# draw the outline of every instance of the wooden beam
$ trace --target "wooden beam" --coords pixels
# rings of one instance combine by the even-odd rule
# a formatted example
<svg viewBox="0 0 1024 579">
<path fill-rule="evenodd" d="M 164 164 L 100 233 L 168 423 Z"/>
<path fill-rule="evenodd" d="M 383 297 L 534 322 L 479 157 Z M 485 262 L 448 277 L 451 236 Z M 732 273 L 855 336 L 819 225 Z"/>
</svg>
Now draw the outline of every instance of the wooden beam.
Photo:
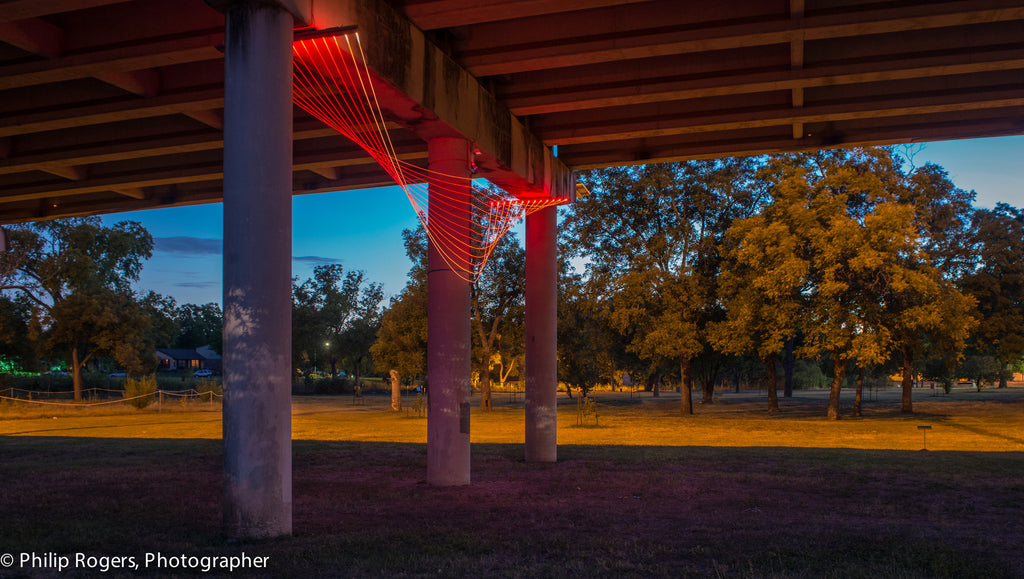
<svg viewBox="0 0 1024 579">
<path fill-rule="evenodd" d="M 197 111 L 184 112 L 185 115 L 210 127 L 222 131 L 224 127 L 224 114 L 222 110 L 197 110 Z"/>
<path fill-rule="evenodd" d="M 966 52 L 962 54 L 921 57 L 899 58 L 885 62 L 853 63 L 787 71 L 745 72 L 725 76 L 715 75 L 647 83 L 640 80 L 611 87 L 591 87 L 577 91 L 570 85 L 552 92 L 524 97 L 511 94 L 504 98 L 512 111 L 519 115 L 547 114 L 577 110 L 731 95 L 865 83 L 881 83 L 887 81 L 1024 69 L 1024 47 L 1010 49 Z"/>
<path fill-rule="evenodd" d="M 88 167 L 83 165 L 73 165 L 58 163 L 45 163 L 38 166 L 39 170 L 73 181 L 81 181 L 87 178 L 89 174 Z"/>
<path fill-rule="evenodd" d="M 551 42 L 519 43 L 478 49 L 469 44 L 460 50 L 460 61 L 475 75 L 480 77 L 615 61 L 787 43 L 801 35 L 805 41 L 932 29 L 968 24 L 980 24 L 1024 19 L 1024 6 L 1007 1 L 973 0 L 901 7 L 847 14 L 810 16 L 795 20 L 778 20 L 680 30 L 667 32 L 662 28 L 635 31 L 629 35 L 620 34 L 607 39 L 595 39 L 591 36 L 567 37 L 563 34 Z M 517 38 L 510 30 L 508 39 Z"/>
<path fill-rule="evenodd" d="M 198 110 L 206 110 L 223 107 L 223 87 L 163 95 L 151 98 L 134 98 L 99 104 L 64 107 L 56 110 L 18 115 L 9 115 L 0 119 L 0 137 L 95 125 L 126 120 L 147 118 L 165 115 L 185 113 Z"/>
<path fill-rule="evenodd" d="M 131 45 L 67 56 L 44 61 L 24 63 L 0 67 L 0 90 L 93 77 L 207 60 L 222 59 L 224 55 L 216 48 L 224 42 L 223 32 L 199 31 L 193 35 L 174 39 L 135 43 Z"/>
<path fill-rule="evenodd" d="M 136 70 L 119 72 L 107 72 L 96 75 L 96 78 L 134 94 L 148 97 L 152 97 L 158 95 L 160 84 L 160 78 L 158 72 L 153 69 Z"/>
<path fill-rule="evenodd" d="M 31 18 L 23 20 L 0 22 L 0 41 L 10 44 L 28 52 L 49 58 L 59 57 L 63 53 L 64 33 L 60 28 L 43 20 Z"/>
<path fill-rule="evenodd" d="M 6 22 L 43 16 L 65 12 L 69 12 L 102 6 L 126 2 L 130 0 L 4 0 L 0 5 L 0 22 Z"/>
<path fill-rule="evenodd" d="M 603 122 L 592 121 L 549 129 L 540 128 L 539 132 L 547 143 L 560 146 L 573 144 L 685 134 L 727 131 L 801 123 L 831 122 L 855 119 L 862 119 L 1018 107 L 1024 105 L 1024 89 L 1014 89 L 928 97 L 881 99 L 873 101 L 812 106 L 797 110 L 786 108 L 746 112 L 726 111 L 678 116 L 662 115 L 649 120 L 633 118 L 619 119 L 602 117 Z"/>
<path fill-rule="evenodd" d="M 493 0 L 486 2 L 475 0 L 442 0 L 422 3 L 409 4 L 404 7 L 405 14 L 422 30 L 456 27 L 505 20 L 606 7 L 632 4 L 649 0 L 563 0 L 556 2 L 549 0 Z"/>
</svg>

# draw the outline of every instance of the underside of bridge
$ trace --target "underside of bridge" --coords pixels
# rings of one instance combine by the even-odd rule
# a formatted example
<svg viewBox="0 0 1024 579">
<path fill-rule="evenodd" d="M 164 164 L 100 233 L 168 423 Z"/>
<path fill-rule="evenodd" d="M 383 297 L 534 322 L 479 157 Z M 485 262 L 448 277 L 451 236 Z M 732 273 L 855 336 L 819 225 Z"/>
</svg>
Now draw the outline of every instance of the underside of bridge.
<svg viewBox="0 0 1024 579">
<path fill-rule="evenodd" d="M 662 0 L 352 0 L 367 36 L 371 27 L 388 33 L 362 40 L 391 63 L 383 75 L 393 78 L 422 65 L 424 55 L 407 51 L 401 42 L 423 31 L 427 42 L 478 81 L 488 108 L 512 115 L 499 127 L 480 127 L 509 144 L 518 127 L 524 141 L 558 147 L 558 159 L 570 169 L 828 146 L 890 143 L 1024 133 L 1024 1 L 1018 0 L 726 0 L 713 2 Z M 6 0 L 0 3 L 0 223 L 218 201 L 222 198 L 224 75 L 224 15 L 202 0 Z M 295 109 L 292 187 L 295 193 L 359 189 L 391 182 L 375 163 L 335 131 Z M 392 135 L 401 156 L 425 166 L 427 142 L 396 119 Z M 296 11 L 310 13 L 329 0 L 293 0 Z M 466 103 L 425 103 L 461 107 Z"/>
<path fill-rule="evenodd" d="M 290 332 L 291 195 L 303 193 L 354 190 L 393 184 L 390 176 L 368 153 L 292 103 L 292 40 L 339 27 L 358 30 L 371 88 L 398 158 L 428 172 L 432 207 L 442 192 L 454 207 L 470 205 L 470 178 L 485 177 L 523 199 L 572 198 L 573 170 L 626 164 L 817 148 L 1018 134 L 1024 132 L 1024 0 L 923 1 L 823 0 L 727 0 L 701 3 L 663 0 L 0 0 L 0 223 L 224 201 L 225 527 L 232 536 L 271 536 L 291 533 Z M 430 234 L 428 482 L 437 485 L 466 485 L 469 477 L 469 286 Z M 555 461 L 555 209 L 550 206 L 527 217 L 526 459 Z"/>
</svg>

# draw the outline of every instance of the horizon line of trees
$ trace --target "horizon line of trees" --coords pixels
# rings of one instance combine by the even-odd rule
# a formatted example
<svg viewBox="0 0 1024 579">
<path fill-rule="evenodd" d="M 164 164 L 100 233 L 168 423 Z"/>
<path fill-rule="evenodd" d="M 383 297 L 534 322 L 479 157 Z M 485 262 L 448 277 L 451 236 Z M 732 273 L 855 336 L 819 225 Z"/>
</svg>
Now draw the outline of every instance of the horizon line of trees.
<svg viewBox="0 0 1024 579">
<path fill-rule="evenodd" d="M 559 234 L 559 380 L 584 394 L 598 384 L 619 384 L 624 371 L 657 395 L 660 385 L 673 383 L 683 392 L 681 414 L 693 414 L 691 391 L 699 390 L 705 403 L 713 403 L 716 384 L 760 374 L 768 388 L 768 411 L 778 412 L 777 373 L 781 367 L 785 395 L 791 395 L 795 370 L 811 362 L 831 374 L 828 417 L 839 417 L 838 396 L 849 375 L 856 376 L 855 414 L 859 412 L 861 387 L 873 377 L 902 374 L 903 411 L 912 412 L 911 390 L 918 375 L 948 383 L 960 377 L 1004 384 L 1011 366 L 1024 359 L 1024 212 L 1003 203 L 991 210 L 972 207 L 975 194 L 956 187 L 941 166 L 915 167 L 892 148 L 870 147 L 593 170 L 580 175 L 592 194 L 561 210 Z M 156 365 L 151 353 L 157 345 L 220 347 L 222 315 L 218 304 L 176 304 L 173 298 L 131 290 L 154 244 L 142 225 L 127 220 L 109 228 L 93 217 L 12 226 L 10 250 L 0 257 L 0 348 L 28 369 L 40 359 L 64 359 L 79 395 L 82 369 L 102 357 L 139 374 Z M 325 367 L 333 377 L 346 370 L 361 394 L 361 377 L 376 371 L 391 378 L 394 409 L 400 409 L 399 387 L 426 375 L 426 234 L 421 228 L 402 232 L 411 267 L 406 287 L 386 304 L 381 285 L 337 264 L 318 266 L 307 280 L 293 279 L 293 367 L 306 373 Z M 518 378 L 523 368 L 525 250 L 511 232 L 496 247 L 487 267 L 472 286 L 473 381 L 484 409 L 490 409 L 492 384 Z"/>
</svg>

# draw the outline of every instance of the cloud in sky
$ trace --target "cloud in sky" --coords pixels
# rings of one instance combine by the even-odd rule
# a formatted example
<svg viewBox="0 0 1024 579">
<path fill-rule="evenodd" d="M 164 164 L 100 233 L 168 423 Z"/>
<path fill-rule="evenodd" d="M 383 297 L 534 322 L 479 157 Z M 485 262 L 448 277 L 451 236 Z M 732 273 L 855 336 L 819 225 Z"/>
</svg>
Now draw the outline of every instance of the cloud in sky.
<svg viewBox="0 0 1024 579">
<path fill-rule="evenodd" d="M 315 265 L 321 265 L 338 264 L 342 263 L 342 259 L 318 256 L 296 256 L 292 258 L 295 261 L 314 264 Z"/>
<path fill-rule="evenodd" d="M 177 236 L 173 237 L 159 237 L 154 239 L 155 247 L 155 251 L 183 255 L 220 255 L 223 250 L 223 240 L 214 238 L 204 238 L 185 236 Z"/>
<path fill-rule="evenodd" d="M 186 288 L 204 289 L 219 286 L 221 282 L 213 281 L 196 281 L 194 282 L 179 282 L 174 284 L 175 287 Z"/>
</svg>

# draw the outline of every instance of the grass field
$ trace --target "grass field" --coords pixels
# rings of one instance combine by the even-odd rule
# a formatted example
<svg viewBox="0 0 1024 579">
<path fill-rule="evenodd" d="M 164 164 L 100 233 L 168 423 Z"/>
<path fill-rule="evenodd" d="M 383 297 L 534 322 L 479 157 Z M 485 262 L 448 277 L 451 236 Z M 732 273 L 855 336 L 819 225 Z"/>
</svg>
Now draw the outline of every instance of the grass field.
<svg viewBox="0 0 1024 579">
<path fill-rule="evenodd" d="M 726 393 L 688 418 L 678 417 L 678 395 L 632 397 L 621 393 L 599 395 L 597 425 L 577 426 L 575 401 L 560 400 L 558 464 L 529 464 L 522 461 L 523 405 L 499 394 L 494 412 L 473 414 L 473 485 L 439 490 L 424 484 L 426 420 L 387 412 L 385 397 L 369 397 L 359 406 L 349 398 L 294 398 L 294 537 L 268 541 L 231 543 L 220 533 L 222 471 L 218 406 L 166 404 L 159 409 L 36 409 L 0 404 L 0 555 L 28 553 L 92 557 L 133 556 L 141 564 L 146 553 L 267 557 L 267 568 L 235 572 L 232 576 L 302 577 L 395 576 L 544 577 L 579 576 L 856 577 L 1023 577 L 1024 569 L 1024 388 L 936 395 L 924 390 L 915 393 L 915 415 L 901 415 L 895 391 L 875 392 L 860 418 L 825 421 L 823 392 L 803 392 L 782 401 L 782 416 L 766 416 L 764 395 Z M 94 576 L 95 569 L 22 568 L 17 561 L 0 576 Z M 221 572 L 148 568 L 137 571 L 110 570 L 106 575 L 230 576 Z"/>
</svg>

